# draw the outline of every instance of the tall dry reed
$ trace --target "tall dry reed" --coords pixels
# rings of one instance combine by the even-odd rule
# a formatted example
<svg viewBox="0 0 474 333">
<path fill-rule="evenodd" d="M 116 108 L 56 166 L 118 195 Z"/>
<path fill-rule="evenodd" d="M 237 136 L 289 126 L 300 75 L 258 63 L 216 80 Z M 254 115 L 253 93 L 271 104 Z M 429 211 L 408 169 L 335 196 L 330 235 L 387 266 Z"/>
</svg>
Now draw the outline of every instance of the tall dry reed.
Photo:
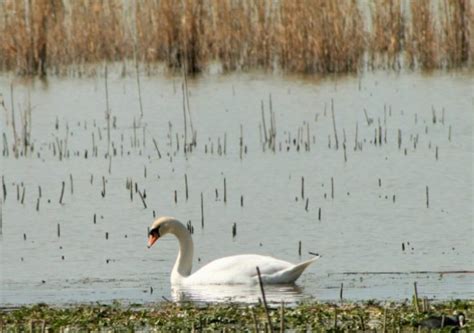
<svg viewBox="0 0 474 333">
<path fill-rule="evenodd" d="M 419 0 L 410 2 L 411 16 L 411 23 L 408 28 L 407 35 L 407 41 L 406 46 L 408 63 L 411 67 L 418 66 L 428 70 L 437 67 L 439 59 L 438 45 L 439 41 L 433 11 L 431 0 Z"/>
<path fill-rule="evenodd" d="M 243 70 L 255 68 L 304 73 L 324 73 L 355 72 L 366 66 L 400 69 L 403 62 L 410 67 L 427 69 L 470 65 L 472 61 L 472 6 L 470 0 L 420 0 L 416 1 L 388 0 L 361 2 L 354 0 L 260 0 L 145 0 L 139 1 L 107 0 L 98 1 L 92 0 L 5 0 L 0 2 L 0 69 L 28 75 L 52 73 L 82 72 L 91 64 L 106 62 L 126 62 L 131 60 L 149 69 L 163 62 L 169 69 L 196 73 L 206 70 L 212 62 L 218 62 L 224 71 Z"/>
<path fill-rule="evenodd" d="M 372 24 L 371 24 L 369 51 L 371 64 L 377 66 L 379 65 L 391 67 L 395 69 L 400 69 L 400 64 L 399 57 L 402 51 L 402 44 L 404 40 L 405 19 L 401 0 L 382 0 L 378 1 L 374 1 L 370 3 L 370 9 Z"/>
<path fill-rule="evenodd" d="M 447 66 L 454 67 L 461 63 L 467 63 L 469 60 L 469 56 L 472 55 L 474 45 L 471 34 L 474 28 L 474 23 L 472 19 L 473 14 L 472 1 L 466 0 L 445 0 L 441 6 L 440 13 L 441 25 L 440 44 L 442 48 L 443 56 Z"/>
</svg>

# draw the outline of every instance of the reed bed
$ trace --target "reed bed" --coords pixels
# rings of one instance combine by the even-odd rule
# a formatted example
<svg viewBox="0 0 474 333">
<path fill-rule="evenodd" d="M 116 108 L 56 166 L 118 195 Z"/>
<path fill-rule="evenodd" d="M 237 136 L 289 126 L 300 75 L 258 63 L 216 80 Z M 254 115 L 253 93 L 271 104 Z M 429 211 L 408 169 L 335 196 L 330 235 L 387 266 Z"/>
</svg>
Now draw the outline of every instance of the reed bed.
<svg viewBox="0 0 474 333">
<path fill-rule="evenodd" d="M 86 65 L 102 62 L 122 62 L 133 61 L 146 67 L 149 72 L 161 64 L 172 70 L 184 70 L 189 73 L 197 73 L 208 69 L 211 64 L 217 62 L 223 71 L 246 70 L 255 68 L 300 73 L 335 73 L 356 72 L 368 67 L 400 69 L 403 58 L 405 67 L 426 69 L 471 66 L 473 45 L 471 35 L 473 27 L 471 2 L 467 0 L 421 1 L 383 0 L 366 3 L 352 0 L 333 1 L 327 0 L 238 1 L 186 0 L 182 1 L 162 0 L 149 0 L 130 2 L 120 0 L 90 1 L 41 0 L 35 1 L 7 0 L 0 3 L 0 69 L 26 75 L 54 73 L 84 73 Z"/>
</svg>

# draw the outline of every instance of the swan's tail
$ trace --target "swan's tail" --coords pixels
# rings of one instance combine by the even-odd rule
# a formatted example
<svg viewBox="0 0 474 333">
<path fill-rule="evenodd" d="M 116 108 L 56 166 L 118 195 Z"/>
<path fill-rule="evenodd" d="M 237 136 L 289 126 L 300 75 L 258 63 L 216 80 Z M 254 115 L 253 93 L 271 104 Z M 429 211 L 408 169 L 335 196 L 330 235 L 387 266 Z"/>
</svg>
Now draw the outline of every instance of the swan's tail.
<svg viewBox="0 0 474 333">
<path fill-rule="evenodd" d="M 307 267 L 315 261 L 321 257 L 319 255 L 311 259 L 298 264 L 294 266 L 272 275 L 264 277 L 264 282 L 269 283 L 286 283 L 288 284 L 293 283 L 297 280 Z"/>
</svg>

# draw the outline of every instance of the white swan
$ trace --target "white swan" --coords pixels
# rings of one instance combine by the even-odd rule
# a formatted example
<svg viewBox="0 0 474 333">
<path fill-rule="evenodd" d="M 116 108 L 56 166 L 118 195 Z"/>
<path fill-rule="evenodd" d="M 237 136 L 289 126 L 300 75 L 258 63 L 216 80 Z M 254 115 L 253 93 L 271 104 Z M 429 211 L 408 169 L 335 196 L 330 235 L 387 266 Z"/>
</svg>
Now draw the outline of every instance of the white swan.
<svg viewBox="0 0 474 333">
<path fill-rule="evenodd" d="M 218 259 L 211 262 L 191 275 L 193 254 L 193 243 L 191 235 L 185 226 L 175 218 L 169 217 L 160 217 L 151 226 L 148 238 L 148 246 L 149 248 L 161 237 L 169 233 L 175 235 L 179 241 L 179 253 L 171 274 L 171 285 L 233 284 L 253 284 L 258 282 L 256 266 L 259 268 L 263 282 L 269 284 L 285 284 L 294 283 L 307 267 L 319 257 L 316 257 L 304 262 L 295 265 L 291 263 L 271 257 L 252 254 L 231 256 Z"/>
</svg>

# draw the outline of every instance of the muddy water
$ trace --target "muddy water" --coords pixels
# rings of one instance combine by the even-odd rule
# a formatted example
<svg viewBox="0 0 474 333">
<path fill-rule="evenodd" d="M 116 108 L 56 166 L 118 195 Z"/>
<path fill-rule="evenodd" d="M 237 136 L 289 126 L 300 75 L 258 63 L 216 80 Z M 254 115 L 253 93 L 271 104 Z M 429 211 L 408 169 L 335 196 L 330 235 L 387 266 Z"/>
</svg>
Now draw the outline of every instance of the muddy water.
<svg viewBox="0 0 474 333">
<path fill-rule="evenodd" d="M 296 286 L 268 287 L 267 295 L 273 302 L 307 299 L 338 300 L 341 282 L 345 299 L 402 299 L 411 297 L 415 280 L 421 297 L 441 299 L 474 297 L 473 228 L 473 73 L 399 74 L 375 73 L 356 78 L 305 79 L 256 74 L 202 77 L 188 82 L 193 128 L 197 131 L 197 147 L 184 155 L 183 97 L 180 77 L 141 78 L 143 116 L 141 120 L 136 79 L 108 78 L 110 110 L 115 123 L 111 131 L 112 158 L 106 157 L 107 149 L 105 79 L 51 79 L 47 82 L 18 82 L 9 77 L 0 77 L 0 87 L 6 110 L 1 110 L 1 125 L 9 143 L 9 153 L 1 162 L 7 196 L 2 198 L 1 273 L 1 305 L 43 302 L 58 304 L 95 301 L 156 302 L 166 299 L 205 301 L 255 301 L 259 295 L 258 287 L 221 287 L 172 290 L 168 279 L 177 253 L 177 241 L 171 237 L 160 240 L 153 249 L 146 249 L 146 232 L 155 215 L 171 215 L 194 225 L 195 269 L 216 258 L 239 253 L 267 254 L 293 262 L 311 258 L 309 251 L 323 256 L 303 274 Z M 17 132 L 20 136 L 20 112 L 31 102 L 33 152 L 15 159 L 11 147 L 13 140 L 10 85 L 13 80 Z M 267 138 L 270 127 L 270 94 L 275 130 L 275 152 L 265 144 L 261 106 L 263 102 Z M 138 193 L 125 187 L 130 178 L 142 194 L 146 191 L 145 208 Z M 338 144 L 337 149 L 330 102 L 333 101 Z M 201 192 L 204 200 L 204 228 L 201 224 Z M 59 158 L 58 145 L 62 145 L 65 156 Z M 152 139 L 156 140 L 162 158 L 157 153 Z M 185 192 L 185 174 L 188 180 L 188 199 Z M 66 188 L 60 205 L 62 181 Z M 231 234 L 234 222 L 238 229 L 235 237 Z M 104 195 L 102 176 L 106 182 Z"/>
</svg>

